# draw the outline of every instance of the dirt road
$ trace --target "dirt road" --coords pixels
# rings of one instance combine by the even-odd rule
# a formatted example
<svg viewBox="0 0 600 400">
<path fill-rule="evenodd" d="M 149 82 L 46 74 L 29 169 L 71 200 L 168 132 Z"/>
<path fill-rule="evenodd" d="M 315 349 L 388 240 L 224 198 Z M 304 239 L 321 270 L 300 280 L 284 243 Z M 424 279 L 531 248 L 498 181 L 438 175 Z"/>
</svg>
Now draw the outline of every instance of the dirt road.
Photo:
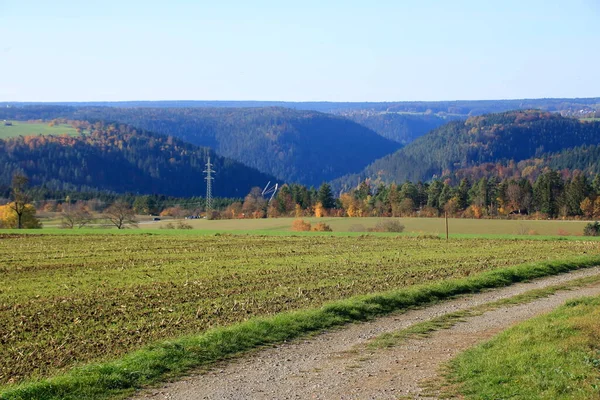
<svg viewBox="0 0 600 400">
<path fill-rule="evenodd" d="M 370 339 L 383 333 L 396 331 L 417 323 L 452 312 L 510 297 L 532 290 L 562 283 L 585 276 L 600 275 L 600 268 L 596 267 L 455 299 L 428 307 L 378 319 L 367 323 L 355 324 L 310 338 L 267 348 L 204 373 L 140 393 L 136 399 L 294 399 L 375 399 L 424 398 L 423 381 L 436 378 L 440 366 L 462 351 L 514 324 L 554 309 L 569 299 L 600 294 L 600 284 L 565 291 L 522 305 L 503 307 L 466 320 L 449 329 L 438 331 L 423 339 L 411 339 L 396 347 L 372 351 L 362 346 Z"/>
</svg>

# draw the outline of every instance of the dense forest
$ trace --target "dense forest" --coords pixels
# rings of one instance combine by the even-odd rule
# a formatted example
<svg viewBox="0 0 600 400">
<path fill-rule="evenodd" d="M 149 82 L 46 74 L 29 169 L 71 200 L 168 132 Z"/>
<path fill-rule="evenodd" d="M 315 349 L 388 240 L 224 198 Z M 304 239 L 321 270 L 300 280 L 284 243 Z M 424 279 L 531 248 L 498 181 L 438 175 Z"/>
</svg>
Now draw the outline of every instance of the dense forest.
<svg viewBox="0 0 600 400">
<path fill-rule="evenodd" d="M 429 183 L 415 182 L 406 182 L 402 184 L 374 185 L 367 181 L 342 194 L 338 201 L 347 216 L 438 216 L 446 212 L 452 216 L 475 218 L 517 215 L 532 215 L 537 218 L 575 217 L 600 218 L 600 174 L 596 174 L 593 179 L 580 172 L 576 172 L 565 178 L 559 171 L 547 168 L 534 179 L 522 178 L 518 179 L 508 178 L 502 179 L 496 176 L 486 177 L 476 180 L 464 178 L 454 184 L 449 180 L 434 180 Z"/>
<path fill-rule="evenodd" d="M 596 145 L 584 145 L 578 147 L 570 148 L 554 153 L 546 153 L 538 157 L 531 158 L 517 162 L 513 161 L 492 163 L 483 163 L 467 168 L 459 169 L 448 175 L 442 177 L 443 179 L 450 178 L 454 183 L 463 178 L 467 178 L 476 180 L 485 177 L 513 178 L 514 179 L 524 178 L 534 180 L 546 170 L 551 169 L 560 171 L 562 176 L 569 177 L 579 172 L 583 172 L 587 176 L 593 176 L 600 173 L 600 146 Z"/>
<path fill-rule="evenodd" d="M 425 181 L 438 177 L 447 176 L 458 170 L 467 171 L 488 163 L 498 163 L 505 164 L 511 161 L 516 162 L 533 158 L 546 158 L 549 166 L 555 168 L 582 169 L 584 161 L 575 162 L 576 158 L 581 156 L 567 153 L 559 158 L 550 154 L 582 146 L 600 144 L 600 121 L 585 122 L 541 111 L 529 110 L 473 117 L 463 121 L 454 121 L 440 127 L 416 140 L 393 154 L 376 161 L 359 174 L 347 176 L 335 182 L 336 188 L 350 187 L 358 181 L 368 178 L 384 182 Z M 588 162 L 594 156 L 588 154 Z M 577 154 L 583 151 L 578 149 Z"/>
<path fill-rule="evenodd" d="M 91 123 L 80 121 L 70 122 L 82 132 L 82 136 L 29 136 L 0 140 L 0 185 L 8 186 L 15 172 L 26 174 L 32 186 L 43 186 L 51 190 L 90 191 L 95 190 L 169 195 L 174 196 L 205 196 L 205 184 L 203 171 L 209 154 L 216 171 L 213 189 L 214 196 L 227 197 L 243 197 L 254 186 L 262 186 L 275 178 L 227 158 L 218 156 L 211 150 L 186 143 L 172 137 L 153 134 L 124 124 Z"/>
<path fill-rule="evenodd" d="M 344 116 L 358 123 L 367 127 L 384 137 L 405 145 L 413 141 L 419 137 L 438 127 L 443 125 L 451 120 L 458 119 L 458 117 L 441 117 L 436 115 L 422 114 L 424 115 L 393 113 L 377 113 L 355 112 Z"/>
<path fill-rule="evenodd" d="M 287 182 L 296 182 L 308 185 L 316 185 L 349 173 L 358 172 L 374 160 L 393 152 L 401 146 L 397 143 L 384 138 L 367 128 L 345 118 L 312 111 L 302 111 L 280 108 L 128 108 L 89 107 L 75 108 L 63 106 L 33 106 L 0 108 L 0 119 L 17 119 L 21 120 L 50 119 L 60 117 L 72 119 L 109 121 L 125 123 L 140 129 L 175 137 L 195 145 L 211 147 L 218 154 L 230 158 Z"/>
</svg>

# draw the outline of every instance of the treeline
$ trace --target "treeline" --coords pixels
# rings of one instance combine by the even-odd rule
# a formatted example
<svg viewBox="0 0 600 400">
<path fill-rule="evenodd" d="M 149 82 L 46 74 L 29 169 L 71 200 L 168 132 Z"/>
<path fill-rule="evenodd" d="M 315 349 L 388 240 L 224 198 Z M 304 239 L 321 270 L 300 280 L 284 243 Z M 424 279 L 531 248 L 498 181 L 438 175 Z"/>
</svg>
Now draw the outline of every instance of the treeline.
<svg viewBox="0 0 600 400">
<path fill-rule="evenodd" d="M 124 203 L 131 207 L 137 214 L 146 215 L 158 215 L 166 212 L 178 216 L 197 216 L 206 211 L 206 198 L 201 196 L 185 197 L 177 197 L 157 194 L 147 195 L 142 195 L 131 193 L 119 193 L 104 191 L 76 191 L 52 190 L 43 185 L 28 188 L 27 192 L 30 203 L 40 212 L 61 212 L 68 207 L 76 205 L 84 205 L 89 212 L 102 213 L 114 203 Z M 228 206 L 236 202 L 240 202 L 244 198 L 231 198 L 218 197 L 211 199 L 214 209 L 223 210 Z M 12 190 L 10 186 L 0 185 L 0 204 L 7 203 L 11 200 L 11 194 Z"/>
<path fill-rule="evenodd" d="M 52 191 L 44 187 L 33 187 L 26 192 L 38 211 L 64 213 L 69 210 L 80 210 L 92 213 L 102 213 L 117 203 L 131 209 L 135 214 L 168 216 L 178 218 L 201 215 L 210 218 L 227 218 L 231 219 L 324 216 L 349 217 L 438 217 L 446 213 L 451 217 L 474 218 L 501 218 L 512 217 L 542 219 L 555 218 L 600 219 L 600 173 L 591 180 L 580 172 L 566 178 L 558 171 L 546 170 L 533 181 L 526 179 L 501 179 L 497 177 L 484 177 L 474 182 L 466 178 L 453 185 L 451 180 L 384 185 L 373 185 L 368 181 L 364 181 L 355 188 L 336 197 L 328 183 L 322 184 L 318 189 L 297 184 L 283 185 L 272 199 L 263 196 L 261 188 L 255 187 L 243 198 L 214 198 L 212 210 L 206 210 L 205 198 L 199 197 L 183 198 L 155 195 L 120 194 L 101 192 L 62 192 Z M 10 188 L 0 186 L 0 204 L 9 202 Z"/>
<path fill-rule="evenodd" d="M 318 190 L 297 185 L 284 186 L 270 203 L 260 197 L 260 191 L 253 190 L 242 202 L 234 203 L 220 214 L 226 218 L 253 218 L 291 216 L 300 216 L 399 217 L 419 216 L 426 217 L 436 217 L 446 213 L 450 216 L 470 218 L 503 217 L 514 215 L 527 216 L 538 219 L 555 218 L 600 218 L 600 174 L 590 181 L 584 174 L 578 173 L 569 178 L 564 178 L 558 171 L 546 170 L 533 182 L 526 179 L 500 179 L 496 177 L 485 177 L 473 182 L 465 178 L 455 185 L 449 181 L 435 180 L 429 183 L 381 184 L 375 186 L 366 181 L 335 199 L 329 184 L 323 184 Z"/>
<path fill-rule="evenodd" d="M 158 193 L 181 197 L 205 196 L 204 168 L 209 156 L 216 172 L 213 190 L 216 195 L 222 197 L 243 197 L 253 186 L 265 184 L 276 179 L 228 158 L 217 156 L 212 150 L 195 146 L 172 137 L 154 134 L 124 124 L 92 123 L 85 121 L 68 121 L 81 132 L 81 136 L 27 136 L 0 140 L 0 184 L 8 186 L 14 174 L 19 173 L 26 175 L 32 186 L 42 186 L 55 191 L 110 191 L 122 193 L 128 192 L 146 194 Z"/>
</svg>

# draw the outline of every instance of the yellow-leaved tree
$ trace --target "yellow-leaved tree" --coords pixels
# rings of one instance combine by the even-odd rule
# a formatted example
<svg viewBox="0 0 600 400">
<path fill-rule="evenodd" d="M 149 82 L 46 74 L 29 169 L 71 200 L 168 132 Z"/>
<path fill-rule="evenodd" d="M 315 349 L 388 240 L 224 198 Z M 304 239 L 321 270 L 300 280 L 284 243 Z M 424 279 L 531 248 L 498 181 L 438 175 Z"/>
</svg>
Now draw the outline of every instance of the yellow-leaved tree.
<svg viewBox="0 0 600 400">
<path fill-rule="evenodd" d="M 315 207 L 314 210 L 315 217 L 320 218 L 324 217 L 325 215 L 326 210 L 324 208 L 321 202 L 318 202 Z"/>
<path fill-rule="evenodd" d="M 586 218 L 590 219 L 593 217 L 594 213 L 594 203 L 589 199 L 591 198 L 587 197 L 580 203 L 580 208 L 585 217 Z"/>
<path fill-rule="evenodd" d="M 19 223 L 19 219 L 16 211 L 14 202 L 0 207 L 0 227 L 5 228 L 18 228 Z M 21 222 L 21 227 L 26 229 L 41 228 L 41 222 L 35 217 L 36 211 L 34 206 L 26 203 L 22 209 Z"/>
</svg>

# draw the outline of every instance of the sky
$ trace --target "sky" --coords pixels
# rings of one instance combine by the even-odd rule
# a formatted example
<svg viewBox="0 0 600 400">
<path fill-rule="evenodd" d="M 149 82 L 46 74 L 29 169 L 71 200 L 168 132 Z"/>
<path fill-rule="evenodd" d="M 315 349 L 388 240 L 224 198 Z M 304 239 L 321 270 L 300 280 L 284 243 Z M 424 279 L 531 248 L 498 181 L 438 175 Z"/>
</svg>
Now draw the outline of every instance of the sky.
<svg viewBox="0 0 600 400">
<path fill-rule="evenodd" d="M 0 101 L 231 100 L 318 101 L 415 101 L 539 98 L 546 97 L 600 97 L 600 49 L 600 0 L 506 0 L 500 1 L 442 0 L 373 0 L 369 1 L 305 0 L 300 1 L 232 0 L 209 1 L 155 0 L 0 0 Z"/>
</svg>

